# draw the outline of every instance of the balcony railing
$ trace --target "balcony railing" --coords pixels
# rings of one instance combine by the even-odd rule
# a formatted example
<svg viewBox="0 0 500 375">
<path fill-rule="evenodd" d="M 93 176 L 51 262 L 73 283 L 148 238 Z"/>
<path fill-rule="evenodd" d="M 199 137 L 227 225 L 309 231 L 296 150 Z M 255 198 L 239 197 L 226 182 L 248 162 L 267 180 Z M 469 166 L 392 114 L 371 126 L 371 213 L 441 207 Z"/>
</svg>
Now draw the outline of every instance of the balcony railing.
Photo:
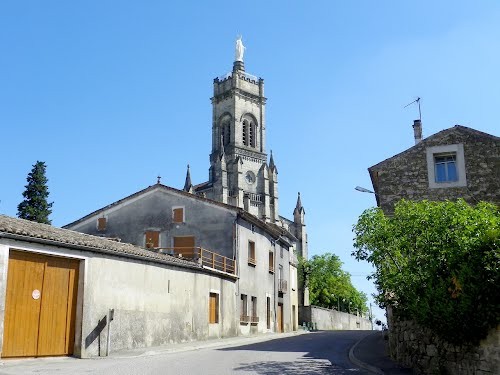
<svg viewBox="0 0 500 375">
<path fill-rule="evenodd" d="M 259 321 L 259 317 L 257 316 L 251 316 L 251 323 L 254 324 L 258 323 Z"/>
<path fill-rule="evenodd" d="M 159 252 L 181 257 L 184 259 L 191 260 L 199 262 L 202 266 L 231 274 L 236 274 L 236 263 L 234 259 L 231 259 L 214 252 L 198 247 L 175 247 L 171 248 L 155 248 L 155 250 Z"/>
<path fill-rule="evenodd" d="M 287 288 L 287 280 L 281 279 L 279 279 L 278 282 L 278 292 L 285 293 L 287 293 L 288 289 Z"/>
<path fill-rule="evenodd" d="M 244 314 L 240 315 L 240 323 L 249 323 L 251 320 L 250 316 L 246 315 L 242 315 Z"/>
</svg>

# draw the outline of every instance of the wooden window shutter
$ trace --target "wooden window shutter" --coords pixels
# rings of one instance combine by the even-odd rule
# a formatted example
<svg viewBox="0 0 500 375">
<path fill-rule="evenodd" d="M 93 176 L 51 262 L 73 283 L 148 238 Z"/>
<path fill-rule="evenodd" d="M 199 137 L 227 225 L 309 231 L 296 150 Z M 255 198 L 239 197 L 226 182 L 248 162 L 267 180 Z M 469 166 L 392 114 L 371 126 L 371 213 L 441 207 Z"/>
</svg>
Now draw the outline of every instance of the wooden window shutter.
<svg viewBox="0 0 500 375">
<path fill-rule="evenodd" d="M 105 231 L 107 226 L 107 219 L 104 217 L 100 217 L 102 218 L 98 218 L 98 223 L 97 227 L 98 231 Z"/>
<path fill-rule="evenodd" d="M 146 231 L 145 234 L 145 243 L 147 248 L 154 248 L 159 247 L 159 234 L 161 234 L 157 231 Z"/>
<path fill-rule="evenodd" d="M 255 244 L 253 241 L 249 241 L 248 244 L 248 263 L 255 265 L 256 264 L 255 253 Z"/>
<path fill-rule="evenodd" d="M 177 223 L 181 223 L 184 222 L 184 209 L 182 208 L 177 208 L 173 209 L 173 222 Z"/>
<path fill-rule="evenodd" d="M 219 297 L 217 293 L 210 293 L 209 298 L 209 323 L 212 324 L 218 323 L 218 297 Z"/>
</svg>

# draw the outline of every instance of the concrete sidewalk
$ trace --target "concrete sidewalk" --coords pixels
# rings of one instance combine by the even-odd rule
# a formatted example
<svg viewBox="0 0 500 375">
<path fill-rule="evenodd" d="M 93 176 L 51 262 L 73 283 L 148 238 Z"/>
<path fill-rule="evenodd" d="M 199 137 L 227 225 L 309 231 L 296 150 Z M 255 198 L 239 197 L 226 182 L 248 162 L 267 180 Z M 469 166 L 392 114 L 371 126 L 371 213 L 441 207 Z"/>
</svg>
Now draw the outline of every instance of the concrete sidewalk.
<svg viewBox="0 0 500 375">
<path fill-rule="evenodd" d="M 388 350 L 388 342 L 384 338 L 384 332 L 378 331 L 367 336 L 354 345 L 351 349 L 349 355 L 350 360 L 355 364 L 372 372 L 381 375 L 404 375 L 413 373 L 411 369 L 402 367 L 395 362 L 389 357 Z"/>
<path fill-rule="evenodd" d="M 245 345 L 294 336 L 309 333 L 308 331 L 299 330 L 294 332 L 284 333 L 270 333 L 246 336 L 241 336 L 217 339 L 212 339 L 201 341 L 197 341 L 182 343 L 176 343 L 168 345 L 144 348 L 126 349 L 113 352 L 109 353 L 109 357 L 116 358 L 130 358 L 157 355 L 163 353 L 174 353 L 201 349 L 210 348 L 215 348 L 232 346 Z M 105 357 L 93 357 L 90 359 L 107 358 Z"/>
</svg>

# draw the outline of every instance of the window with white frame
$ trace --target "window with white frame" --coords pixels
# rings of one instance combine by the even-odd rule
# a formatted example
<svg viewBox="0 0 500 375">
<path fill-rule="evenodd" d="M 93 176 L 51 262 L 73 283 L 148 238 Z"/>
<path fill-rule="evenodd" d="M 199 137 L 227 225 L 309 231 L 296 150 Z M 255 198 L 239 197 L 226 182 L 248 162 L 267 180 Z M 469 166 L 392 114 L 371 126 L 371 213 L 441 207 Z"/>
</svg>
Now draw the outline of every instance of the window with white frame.
<svg viewBox="0 0 500 375">
<path fill-rule="evenodd" d="M 173 207 L 172 210 L 172 219 L 174 223 L 182 223 L 186 220 L 185 219 L 184 207 Z"/>
<path fill-rule="evenodd" d="M 466 177 L 464 151 L 463 144 L 455 144 L 451 145 L 444 145 L 429 147 L 426 149 L 426 153 L 428 177 L 428 181 L 430 189 L 437 188 L 458 187 L 467 186 Z"/>
</svg>

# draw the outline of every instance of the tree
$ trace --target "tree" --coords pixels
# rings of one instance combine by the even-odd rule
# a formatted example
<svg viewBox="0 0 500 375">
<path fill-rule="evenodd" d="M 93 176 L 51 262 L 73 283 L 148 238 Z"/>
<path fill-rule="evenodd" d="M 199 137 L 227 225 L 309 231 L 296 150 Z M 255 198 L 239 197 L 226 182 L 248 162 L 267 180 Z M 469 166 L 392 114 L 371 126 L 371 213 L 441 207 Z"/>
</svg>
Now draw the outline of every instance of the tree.
<svg viewBox="0 0 500 375">
<path fill-rule="evenodd" d="M 489 329 L 500 324 L 500 211 L 498 206 L 482 202 L 472 207 L 462 200 L 455 202 L 413 202 L 402 200 L 396 205 L 393 216 L 385 216 L 379 208 L 368 209 L 362 214 L 354 227 L 355 239 L 353 255 L 359 260 L 366 260 L 374 265 L 376 272 L 372 275 L 378 290 L 377 301 L 384 306 L 392 305 L 395 316 L 413 320 L 430 329 L 442 338 L 454 343 L 476 342 L 487 335 Z"/>
<path fill-rule="evenodd" d="M 47 224 L 51 224 L 49 217 L 52 211 L 51 208 L 53 203 L 48 203 L 47 198 L 48 200 L 49 193 L 47 185 L 48 180 L 45 175 L 46 169 L 45 162 L 37 161 L 28 175 L 26 188 L 23 194 L 24 199 L 18 206 L 18 211 L 17 216 L 20 218 Z"/>
<path fill-rule="evenodd" d="M 346 272 L 342 270 L 342 263 L 337 255 L 326 253 L 325 254 L 313 256 L 310 260 L 300 259 L 299 266 L 299 276 L 302 280 L 306 279 L 310 295 L 310 302 L 314 305 L 327 308 L 334 308 L 342 311 L 351 312 L 358 311 L 363 314 L 368 312 L 367 304 L 367 298 L 365 294 L 355 289 L 351 282 L 350 275 Z"/>
</svg>

